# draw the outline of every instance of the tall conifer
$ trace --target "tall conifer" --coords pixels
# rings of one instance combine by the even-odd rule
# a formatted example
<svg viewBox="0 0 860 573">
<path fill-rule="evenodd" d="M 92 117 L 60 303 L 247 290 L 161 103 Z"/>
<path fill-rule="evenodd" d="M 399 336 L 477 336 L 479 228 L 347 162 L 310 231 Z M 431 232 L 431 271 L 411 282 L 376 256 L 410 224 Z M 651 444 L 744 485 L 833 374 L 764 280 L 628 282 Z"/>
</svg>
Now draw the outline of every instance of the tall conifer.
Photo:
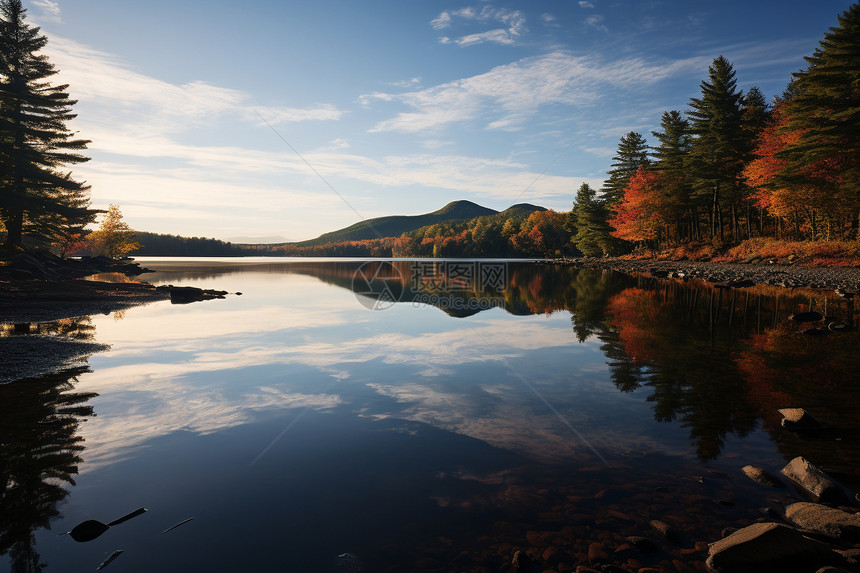
<svg viewBox="0 0 860 573">
<path fill-rule="evenodd" d="M 800 138 L 796 145 L 791 145 L 778 156 L 788 162 L 781 175 L 782 182 L 790 186 L 811 185 L 820 188 L 829 195 L 838 195 L 852 214 L 852 226 L 856 234 L 860 207 L 860 4 L 856 3 L 838 17 L 839 25 L 830 29 L 811 57 L 805 58 L 809 65 L 806 70 L 795 74 L 791 98 L 787 102 L 785 114 L 789 119 L 785 129 L 799 132 Z"/>
<path fill-rule="evenodd" d="M 89 186 L 72 178 L 71 172 L 63 170 L 65 166 L 84 162 L 89 159 L 79 153 L 89 142 L 75 137 L 65 124 L 76 116 L 70 110 L 77 101 L 69 99 L 66 85 L 52 85 L 49 79 L 58 72 L 41 51 L 48 41 L 38 27 L 26 25 L 26 11 L 19 0 L 0 0 L 0 169 L 0 219 L 6 231 L 5 249 L 13 250 L 20 247 L 24 233 L 31 232 L 49 238 L 71 227 L 82 227 L 94 219 L 96 211 L 89 209 Z"/>
<path fill-rule="evenodd" d="M 690 154 L 690 166 L 695 191 L 700 201 L 710 203 L 711 221 L 711 235 L 723 237 L 723 207 L 731 201 L 741 183 L 741 174 L 745 160 L 745 151 L 741 104 L 743 95 L 736 87 L 735 72 L 730 62 L 721 55 L 710 65 L 708 79 L 701 82 L 701 97 L 691 99 L 689 115 L 694 139 Z"/>
<path fill-rule="evenodd" d="M 636 173 L 640 166 L 646 166 L 650 164 L 646 141 L 641 134 L 631 131 L 622 137 L 618 146 L 617 153 L 613 158 L 612 168 L 608 172 L 609 177 L 604 183 L 602 190 L 604 199 L 607 205 L 611 207 L 618 203 L 624 197 L 624 190 L 632 176 Z"/>
</svg>

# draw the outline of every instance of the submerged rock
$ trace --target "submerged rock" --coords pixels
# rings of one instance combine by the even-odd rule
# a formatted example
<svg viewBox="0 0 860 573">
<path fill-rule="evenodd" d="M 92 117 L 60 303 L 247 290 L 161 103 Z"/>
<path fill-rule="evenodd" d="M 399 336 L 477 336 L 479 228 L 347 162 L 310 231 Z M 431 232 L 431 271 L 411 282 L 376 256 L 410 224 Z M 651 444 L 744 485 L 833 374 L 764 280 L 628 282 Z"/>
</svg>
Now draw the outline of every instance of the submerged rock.
<svg viewBox="0 0 860 573">
<path fill-rule="evenodd" d="M 762 468 L 750 465 L 748 465 L 741 468 L 742 471 L 746 476 L 760 484 L 776 488 L 785 488 L 786 486 L 782 480 L 770 472 Z"/>
<path fill-rule="evenodd" d="M 786 518 L 793 524 L 800 528 L 836 539 L 852 543 L 860 541 L 860 515 L 846 512 L 842 510 L 815 503 L 799 502 L 789 505 L 786 509 Z"/>
<path fill-rule="evenodd" d="M 770 571 L 792 571 L 803 565 L 812 566 L 836 563 L 839 557 L 824 544 L 805 537 L 797 531 L 787 526 L 771 522 L 752 524 L 710 545 L 706 563 L 709 568 L 718 573 L 760 573 Z"/>
<path fill-rule="evenodd" d="M 658 520 L 651 520 L 650 523 L 651 527 L 663 536 L 668 539 L 672 541 L 678 541 L 679 537 L 678 533 L 668 524 L 662 521 Z"/>
<path fill-rule="evenodd" d="M 659 547 L 651 540 L 645 537 L 639 536 L 631 536 L 626 538 L 627 543 L 628 543 L 637 550 L 644 553 L 653 553 L 659 551 Z"/>
<path fill-rule="evenodd" d="M 193 302 L 216 299 L 223 299 L 229 293 L 226 291 L 208 289 L 202 289 L 195 287 L 180 287 L 169 285 L 165 287 L 157 287 L 160 289 L 165 289 L 169 291 L 171 304 L 185 304 Z"/>
<path fill-rule="evenodd" d="M 808 494 L 817 501 L 839 504 L 847 504 L 851 503 L 840 484 L 834 480 L 806 459 L 800 456 L 791 461 L 781 470 L 782 474 L 790 479 L 804 492 Z"/>
<path fill-rule="evenodd" d="M 777 411 L 784 417 L 781 423 L 783 427 L 793 430 L 818 430 L 827 428 L 828 425 L 818 420 L 802 408 L 784 408 Z"/>
</svg>

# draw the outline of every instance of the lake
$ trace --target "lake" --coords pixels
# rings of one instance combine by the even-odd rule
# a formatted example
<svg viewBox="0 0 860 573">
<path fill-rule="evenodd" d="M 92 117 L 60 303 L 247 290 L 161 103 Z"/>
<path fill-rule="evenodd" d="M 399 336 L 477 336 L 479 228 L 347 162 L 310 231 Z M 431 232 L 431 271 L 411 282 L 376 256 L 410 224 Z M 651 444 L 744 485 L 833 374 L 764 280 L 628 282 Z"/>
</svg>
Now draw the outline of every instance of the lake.
<svg viewBox="0 0 860 573">
<path fill-rule="evenodd" d="M 666 571 L 694 571 L 707 554 L 697 542 L 717 540 L 723 528 L 747 525 L 799 497 L 790 489 L 768 489 L 744 477 L 739 468 L 750 463 L 775 472 L 801 454 L 853 488 L 860 486 L 860 393 L 858 320 L 849 301 L 830 293 L 761 287 L 733 289 L 695 281 L 671 280 L 516 261 L 393 261 L 245 259 L 142 259 L 150 282 L 227 290 L 227 298 L 186 304 L 155 303 L 115 313 L 22 328 L 6 325 L 0 335 L 38 349 L 44 344 L 70 349 L 76 360 L 0 386 L 0 477 L 7 484 L 0 505 L 0 561 L 16 571 L 92 571 L 104 563 L 108 571 L 505 571 L 516 549 L 532 550 L 546 569 L 563 571 L 588 562 L 662 567 Z M 833 429 L 800 436 L 781 427 L 778 408 L 804 407 Z M 106 524 L 142 506 L 148 512 L 111 527 L 96 539 L 79 543 L 64 533 L 90 518 Z M 812 336 L 788 316 L 811 309 L 854 331 Z M 629 535 L 647 535 L 661 544 L 661 552 L 646 555 L 620 548 Z M 679 541 L 661 540 L 648 524 L 658 518 L 678 531 Z"/>
</svg>

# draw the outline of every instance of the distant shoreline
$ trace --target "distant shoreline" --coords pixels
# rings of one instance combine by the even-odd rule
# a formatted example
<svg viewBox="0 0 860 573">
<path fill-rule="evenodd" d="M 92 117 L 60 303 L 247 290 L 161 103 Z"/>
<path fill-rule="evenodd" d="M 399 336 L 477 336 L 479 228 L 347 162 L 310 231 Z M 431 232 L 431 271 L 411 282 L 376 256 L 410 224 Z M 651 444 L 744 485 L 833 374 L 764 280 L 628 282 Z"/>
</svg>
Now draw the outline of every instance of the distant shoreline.
<svg viewBox="0 0 860 573">
<path fill-rule="evenodd" d="M 763 263 L 749 264 L 722 262 L 680 261 L 649 259 L 597 258 L 583 257 L 563 260 L 541 259 L 484 259 L 474 258 L 456 259 L 400 258 L 399 261 L 420 260 L 504 260 L 526 264 L 569 266 L 576 268 L 614 271 L 632 275 L 643 274 L 661 279 L 678 280 L 698 279 L 726 287 L 765 285 L 783 288 L 801 288 L 838 290 L 851 295 L 860 291 L 860 267 L 813 267 Z M 64 278 L 18 279 L 0 274 L 0 323 L 46 322 L 86 315 L 105 314 L 142 304 L 170 299 L 170 293 L 145 282 L 116 283 Z M 360 262 L 366 260 L 394 260 L 390 258 L 356 257 L 313 257 L 314 262 Z M 183 262 L 190 260 L 229 259 L 225 264 L 238 263 L 242 257 L 183 257 Z M 270 257 L 259 257 L 264 264 Z M 295 257 L 299 263 L 306 257 Z"/>
</svg>

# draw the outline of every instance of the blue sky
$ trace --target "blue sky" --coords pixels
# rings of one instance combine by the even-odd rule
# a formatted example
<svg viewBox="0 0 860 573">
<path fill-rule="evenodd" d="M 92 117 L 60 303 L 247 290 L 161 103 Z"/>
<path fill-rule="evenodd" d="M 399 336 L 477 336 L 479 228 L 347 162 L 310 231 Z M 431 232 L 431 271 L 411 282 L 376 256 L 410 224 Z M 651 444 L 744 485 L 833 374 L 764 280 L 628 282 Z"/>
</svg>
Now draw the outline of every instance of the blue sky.
<svg viewBox="0 0 860 573">
<path fill-rule="evenodd" d="M 778 94 L 851 1 L 837 0 L 764 2 L 672 0 L 649 2 L 606 0 L 538 2 L 263 0 L 232 1 L 24 0 L 31 24 L 40 25 L 50 41 L 46 51 L 78 104 L 72 128 L 91 141 L 90 162 L 75 168 L 75 174 L 91 184 L 94 207 L 118 203 L 130 225 L 139 230 L 230 239 L 246 237 L 303 240 L 372 216 L 430 212 L 453 200 L 466 199 L 500 210 L 521 201 L 567 211 L 581 182 L 601 186 L 620 136 L 633 129 L 650 140 L 664 110 L 686 109 L 714 58 L 722 54 L 734 63 L 741 89 L 759 86 L 769 99 Z"/>
</svg>

